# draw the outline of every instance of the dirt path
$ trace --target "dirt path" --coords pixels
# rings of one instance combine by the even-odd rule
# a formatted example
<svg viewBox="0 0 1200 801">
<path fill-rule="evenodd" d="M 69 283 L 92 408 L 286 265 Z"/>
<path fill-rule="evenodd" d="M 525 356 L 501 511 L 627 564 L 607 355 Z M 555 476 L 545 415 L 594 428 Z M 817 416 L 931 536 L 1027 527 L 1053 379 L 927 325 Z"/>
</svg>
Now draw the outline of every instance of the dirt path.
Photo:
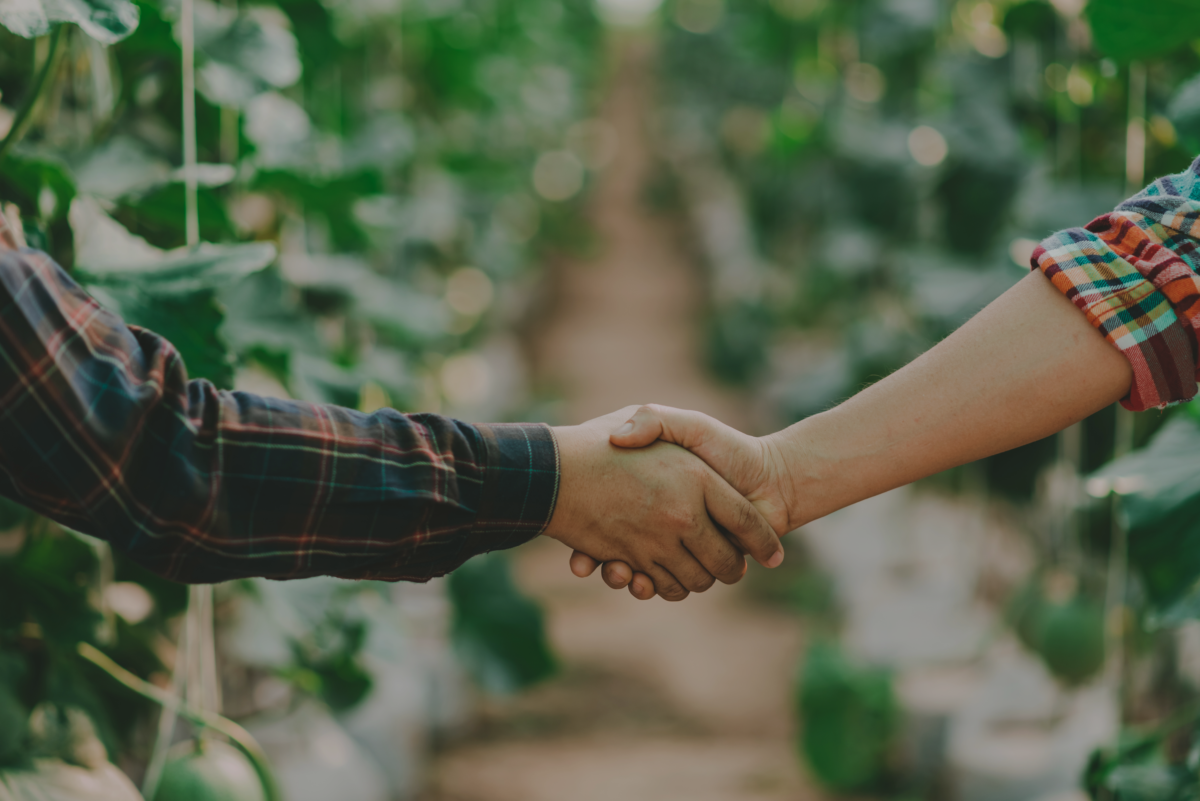
<svg viewBox="0 0 1200 801">
<path fill-rule="evenodd" d="M 567 572 L 567 552 L 554 542 L 524 547 L 518 554 L 521 585 L 545 603 L 553 642 L 565 665 L 561 677 L 488 713 L 483 733 L 441 755 L 436 772 L 440 800 L 449 801 L 764 801 L 816 798 L 801 775 L 792 742 L 792 681 L 800 647 L 799 623 L 792 615 L 751 603 L 742 589 L 719 586 L 682 604 L 641 603 L 594 580 L 577 580 Z M 651 100 L 649 51 L 638 46 L 624 51 L 603 116 L 615 127 L 620 143 L 617 157 L 601 177 L 594 199 L 593 222 L 603 243 L 595 259 L 560 266 L 554 312 L 536 356 L 544 376 L 565 392 L 567 422 L 584 420 L 629 404 L 651 400 L 705 411 L 744 427 L 746 401 L 715 387 L 702 371 L 699 329 L 701 274 L 683 246 L 678 221 L 645 208 L 644 186 L 654 167 L 646 129 Z"/>
</svg>

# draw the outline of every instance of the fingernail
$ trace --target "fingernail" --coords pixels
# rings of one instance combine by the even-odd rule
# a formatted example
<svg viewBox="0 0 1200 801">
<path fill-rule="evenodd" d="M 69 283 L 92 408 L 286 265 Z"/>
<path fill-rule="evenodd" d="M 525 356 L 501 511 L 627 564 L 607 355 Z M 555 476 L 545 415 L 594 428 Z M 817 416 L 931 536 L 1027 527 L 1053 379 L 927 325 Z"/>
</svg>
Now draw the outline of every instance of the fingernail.
<svg viewBox="0 0 1200 801">
<path fill-rule="evenodd" d="M 781 548 L 769 559 L 766 565 L 767 567 L 772 568 L 778 567 L 784 561 L 784 552 Z"/>
<path fill-rule="evenodd" d="M 634 425 L 632 421 L 627 421 L 614 432 L 614 436 L 623 436 L 633 432 Z"/>
</svg>

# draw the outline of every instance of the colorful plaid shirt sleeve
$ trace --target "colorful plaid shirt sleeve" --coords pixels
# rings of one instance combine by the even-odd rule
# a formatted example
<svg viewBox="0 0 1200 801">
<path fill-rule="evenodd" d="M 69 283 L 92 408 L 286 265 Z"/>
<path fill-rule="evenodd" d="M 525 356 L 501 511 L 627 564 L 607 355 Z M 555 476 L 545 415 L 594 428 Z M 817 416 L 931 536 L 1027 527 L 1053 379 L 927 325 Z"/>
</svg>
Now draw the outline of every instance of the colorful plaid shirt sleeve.
<svg viewBox="0 0 1200 801">
<path fill-rule="evenodd" d="M 216 390 L 209 381 L 188 381 L 184 365 L 172 345 L 152 332 L 132 327 L 98 305 L 43 253 L 17 249 L 0 215 L 0 493 L 74 529 L 102 538 L 164 577 L 187 582 L 215 582 L 254 575 L 281 579 L 325 575 L 359 579 L 422 580 L 448 572 L 475 554 L 520 544 L 541 532 L 554 510 L 558 483 L 557 452 L 552 432 L 543 425 L 472 425 L 435 415 L 404 415 L 389 409 L 368 415 L 346 409 Z"/>
<path fill-rule="evenodd" d="M 1140 193 L 1119 205 L 1116 210 L 1092 221 L 1086 227 L 1060 231 L 1042 242 L 1032 256 L 1032 266 L 1042 271 L 1130 361 L 1135 376 L 1130 394 L 1121 404 L 1135 412 L 1189 400 L 1197 393 L 1197 360 L 1200 353 L 1200 183 L 1200 158 L 1187 171 L 1157 180 Z"/>
</svg>

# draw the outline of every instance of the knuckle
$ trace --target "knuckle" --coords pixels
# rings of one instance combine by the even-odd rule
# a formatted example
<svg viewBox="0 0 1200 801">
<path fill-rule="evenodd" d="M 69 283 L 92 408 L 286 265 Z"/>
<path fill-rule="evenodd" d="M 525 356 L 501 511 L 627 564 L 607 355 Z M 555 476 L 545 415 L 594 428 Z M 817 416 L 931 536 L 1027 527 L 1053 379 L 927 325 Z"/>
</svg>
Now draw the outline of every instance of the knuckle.
<svg viewBox="0 0 1200 801">
<path fill-rule="evenodd" d="M 710 575 L 706 575 L 698 580 L 695 585 L 691 589 L 695 592 L 703 593 L 712 587 L 716 582 L 716 578 Z"/>
<path fill-rule="evenodd" d="M 765 537 L 765 531 L 757 511 L 748 501 L 739 505 L 738 522 L 740 529 L 741 535 L 754 541 L 762 541 Z"/>
<path fill-rule="evenodd" d="M 745 571 L 746 565 L 744 557 L 738 554 L 726 553 L 718 557 L 715 561 L 716 576 L 720 577 L 725 583 L 736 583 L 741 577 Z"/>
<path fill-rule="evenodd" d="M 663 524 L 671 531 L 678 531 L 688 532 L 694 530 L 697 526 L 697 521 L 695 512 L 686 508 L 680 507 L 670 507 L 662 510 Z"/>
</svg>

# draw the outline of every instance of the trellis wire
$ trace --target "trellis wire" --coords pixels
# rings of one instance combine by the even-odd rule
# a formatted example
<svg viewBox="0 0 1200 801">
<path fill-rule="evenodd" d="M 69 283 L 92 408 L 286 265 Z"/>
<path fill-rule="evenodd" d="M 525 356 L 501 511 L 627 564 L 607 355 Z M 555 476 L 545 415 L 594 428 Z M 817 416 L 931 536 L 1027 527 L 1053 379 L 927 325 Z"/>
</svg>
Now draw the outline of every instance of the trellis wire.
<svg viewBox="0 0 1200 801">
<path fill-rule="evenodd" d="M 182 0 L 180 27 L 182 58 L 183 120 L 183 147 L 185 186 L 186 241 L 189 248 L 200 244 L 197 193 L 197 147 L 195 105 L 195 60 L 194 5 L 193 0 Z"/>
<path fill-rule="evenodd" d="M 1145 65 L 1135 61 L 1129 65 L 1129 102 L 1126 138 L 1126 162 L 1125 169 L 1127 190 L 1130 194 L 1143 188 L 1145 168 L 1146 134 L 1145 125 L 1147 78 Z"/>
<path fill-rule="evenodd" d="M 1128 615 L 1125 606 L 1128 577 L 1128 533 L 1120 514 L 1120 495 L 1114 494 L 1111 501 L 1112 521 L 1106 581 L 1105 616 L 1105 638 L 1108 678 L 1117 696 L 1118 714 L 1122 722 L 1125 690 L 1125 639 Z M 1144 63 L 1135 61 L 1130 64 L 1128 79 L 1128 118 L 1126 130 L 1125 174 L 1127 193 L 1141 190 L 1145 179 L 1146 143 L 1145 121 L 1147 92 L 1147 75 Z M 1116 411 L 1113 459 L 1119 458 L 1131 451 L 1134 445 L 1134 419 L 1132 413 L 1118 407 Z"/>
<path fill-rule="evenodd" d="M 184 695 L 188 705 L 208 715 L 219 715 L 221 705 L 216 665 L 213 617 L 213 594 L 211 585 L 194 585 L 189 587 L 189 600 L 172 680 L 174 696 Z M 185 221 L 187 246 L 194 247 L 200 245 L 197 170 L 198 154 L 195 109 L 195 45 L 193 0 L 182 0 L 180 25 L 183 107 L 182 113 L 183 135 L 183 162 L 185 181 Z M 177 711 L 174 706 L 164 705 L 160 718 L 157 734 L 142 790 L 143 795 L 152 801 L 158 787 L 176 725 Z"/>
</svg>

